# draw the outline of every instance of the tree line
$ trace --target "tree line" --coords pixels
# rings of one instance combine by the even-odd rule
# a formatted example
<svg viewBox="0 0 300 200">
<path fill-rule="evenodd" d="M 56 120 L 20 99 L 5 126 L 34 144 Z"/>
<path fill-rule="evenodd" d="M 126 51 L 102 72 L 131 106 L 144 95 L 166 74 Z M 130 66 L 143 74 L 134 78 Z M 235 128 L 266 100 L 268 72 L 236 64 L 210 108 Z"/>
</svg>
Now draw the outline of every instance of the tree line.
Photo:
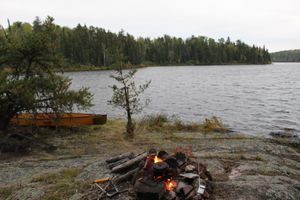
<svg viewBox="0 0 300 200">
<path fill-rule="evenodd" d="M 187 65 L 232 64 L 238 63 L 245 64 L 266 64 L 271 62 L 270 54 L 265 47 L 250 46 L 239 40 L 232 42 L 229 37 L 225 40 L 223 37 L 217 41 L 211 38 L 200 36 L 192 36 L 186 39 L 166 35 L 152 39 L 151 38 L 135 37 L 123 31 L 116 33 L 98 27 L 82 25 L 78 24 L 76 27 L 72 28 L 55 25 L 55 29 L 54 33 L 59 39 L 59 46 L 56 51 L 64 56 L 66 63 L 73 66 L 80 65 L 105 66 L 111 66 L 117 64 L 119 59 L 118 55 L 122 54 L 124 58 L 123 62 L 128 65 Z M 32 31 L 34 23 L 40 23 L 40 19 L 36 18 L 32 25 L 28 23 L 16 22 L 11 25 L 12 30 Z"/>
</svg>

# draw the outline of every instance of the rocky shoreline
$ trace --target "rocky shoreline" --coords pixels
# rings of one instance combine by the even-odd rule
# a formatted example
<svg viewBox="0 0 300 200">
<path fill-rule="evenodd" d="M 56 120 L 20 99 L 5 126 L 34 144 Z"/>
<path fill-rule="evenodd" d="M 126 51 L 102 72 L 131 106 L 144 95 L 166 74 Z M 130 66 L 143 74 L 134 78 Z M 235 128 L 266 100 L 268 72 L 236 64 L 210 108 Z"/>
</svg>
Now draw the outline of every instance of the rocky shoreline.
<svg viewBox="0 0 300 200">
<path fill-rule="evenodd" d="M 106 134 L 111 131 L 106 126 L 85 135 L 68 135 L 63 141 L 61 137 L 53 138 L 52 142 L 58 145 L 58 150 L 53 153 L 37 153 L 10 159 L 0 159 L 0 199 L 14 200 L 39 199 L 82 199 L 92 186 L 91 182 L 95 179 L 104 177 L 110 172 L 104 161 L 110 156 L 129 150 L 138 152 L 146 150 L 150 147 L 163 148 L 171 151 L 178 147 L 191 147 L 193 155 L 206 164 L 213 178 L 214 193 L 209 199 L 247 199 L 296 200 L 300 199 L 300 143 L 298 138 L 277 139 L 253 137 L 240 134 L 226 133 L 213 133 L 205 134 L 197 132 L 185 132 L 179 131 L 172 133 L 153 132 L 146 134 L 139 134 L 134 141 L 126 141 L 120 137 L 121 131 L 115 131 L 115 134 Z"/>
</svg>

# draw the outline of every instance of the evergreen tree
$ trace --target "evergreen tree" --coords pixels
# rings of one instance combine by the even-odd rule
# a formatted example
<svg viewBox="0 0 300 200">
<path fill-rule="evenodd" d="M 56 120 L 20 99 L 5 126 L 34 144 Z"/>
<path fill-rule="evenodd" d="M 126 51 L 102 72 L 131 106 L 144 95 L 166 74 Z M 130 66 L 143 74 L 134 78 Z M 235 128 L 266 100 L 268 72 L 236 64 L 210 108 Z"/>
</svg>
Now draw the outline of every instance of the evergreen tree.
<svg viewBox="0 0 300 200">
<path fill-rule="evenodd" d="M 138 70 L 134 69 L 124 72 L 122 66 L 122 61 L 118 66 L 115 71 L 115 75 L 110 76 L 117 81 L 118 85 L 111 86 L 113 91 L 113 95 L 111 99 L 108 103 L 114 106 L 125 110 L 126 115 L 127 119 L 126 134 L 128 138 L 132 139 L 134 136 L 134 132 L 135 128 L 133 120 L 131 115 L 141 112 L 143 108 L 143 104 L 141 103 L 140 96 L 150 85 L 151 81 L 148 81 L 144 84 L 136 86 L 134 79 L 134 77 L 137 71 Z M 148 100 L 146 100 L 146 105 Z M 122 57 L 124 56 L 119 56 Z"/>
<path fill-rule="evenodd" d="M 71 83 L 70 79 L 56 73 L 54 73 L 53 69 L 60 67 L 63 62 L 62 57 L 59 53 L 59 44 L 57 34 L 60 33 L 57 29 L 58 28 L 53 22 L 53 18 L 49 17 L 43 22 L 38 18 L 33 22 L 33 26 L 29 27 L 25 24 L 16 23 L 9 27 L 0 38 L 0 130 L 5 131 L 9 124 L 11 118 L 19 113 L 26 112 L 34 113 L 41 112 L 53 112 L 57 113 L 66 112 L 71 112 L 76 107 L 80 109 L 85 109 L 91 106 L 92 95 L 87 88 L 83 88 L 78 91 L 74 91 L 69 89 Z"/>
</svg>

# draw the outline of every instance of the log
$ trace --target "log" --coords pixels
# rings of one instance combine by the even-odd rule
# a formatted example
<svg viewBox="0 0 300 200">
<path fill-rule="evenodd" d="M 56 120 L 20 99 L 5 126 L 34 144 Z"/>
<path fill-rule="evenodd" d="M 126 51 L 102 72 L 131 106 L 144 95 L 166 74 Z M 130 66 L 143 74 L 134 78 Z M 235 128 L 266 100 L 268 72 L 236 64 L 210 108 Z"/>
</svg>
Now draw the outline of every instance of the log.
<svg viewBox="0 0 300 200">
<path fill-rule="evenodd" d="M 125 158 L 132 158 L 134 155 L 132 152 L 130 153 L 126 153 L 113 157 L 106 160 L 106 162 L 107 164 L 116 162 Z"/>
<path fill-rule="evenodd" d="M 127 181 L 130 181 L 131 177 L 135 176 L 134 175 L 138 170 L 138 168 L 136 168 L 132 170 L 123 175 L 118 176 L 115 181 L 116 184 Z"/>
<path fill-rule="evenodd" d="M 115 162 L 113 163 L 108 164 L 108 168 L 111 169 L 117 166 L 130 160 L 127 156 L 126 158 L 123 159 Z"/>
<path fill-rule="evenodd" d="M 146 151 L 145 153 L 143 153 L 128 161 L 127 161 L 124 163 L 117 166 L 112 169 L 112 173 L 115 173 L 121 171 L 134 165 L 135 164 L 136 164 L 142 160 L 147 157 L 147 156 L 148 155 Z"/>
<path fill-rule="evenodd" d="M 136 172 L 133 176 L 131 181 L 132 185 L 134 185 L 136 181 L 136 180 L 138 177 L 138 176 L 143 168 L 144 168 L 145 164 L 147 161 L 141 161 L 139 164 L 138 168 L 137 166 L 137 171 Z"/>
</svg>

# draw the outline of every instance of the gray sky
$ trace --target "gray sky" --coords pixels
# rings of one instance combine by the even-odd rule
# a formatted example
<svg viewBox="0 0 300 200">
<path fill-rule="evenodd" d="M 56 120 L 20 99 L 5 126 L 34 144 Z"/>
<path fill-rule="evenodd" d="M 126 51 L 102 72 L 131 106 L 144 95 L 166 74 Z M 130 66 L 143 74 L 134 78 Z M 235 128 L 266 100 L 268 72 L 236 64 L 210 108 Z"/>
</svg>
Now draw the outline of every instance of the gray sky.
<svg viewBox="0 0 300 200">
<path fill-rule="evenodd" d="M 54 17 L 57 24 L 72 27 L 76 26 L 79 23 L 101 27 L 116 32 L 123 30 L 135 36 L 152 37 L 162 36 L 164 33 L 173 36 L 186 38 L 192 35 L 199 35 L 211 37 L 216 39 L 229 36 L 234 40 L 240 39 L 248 44 L 265 45 L 271 52 L 280 50 L 300 48 L 300 0 L 46 0 L 0 0 L 0 24 L 7 28 L 7 17 L 11 22 L 18 21 L 23 21 L 32 22 L 36 16 L 43 18 L 48 15 Z"/>
</svg>

